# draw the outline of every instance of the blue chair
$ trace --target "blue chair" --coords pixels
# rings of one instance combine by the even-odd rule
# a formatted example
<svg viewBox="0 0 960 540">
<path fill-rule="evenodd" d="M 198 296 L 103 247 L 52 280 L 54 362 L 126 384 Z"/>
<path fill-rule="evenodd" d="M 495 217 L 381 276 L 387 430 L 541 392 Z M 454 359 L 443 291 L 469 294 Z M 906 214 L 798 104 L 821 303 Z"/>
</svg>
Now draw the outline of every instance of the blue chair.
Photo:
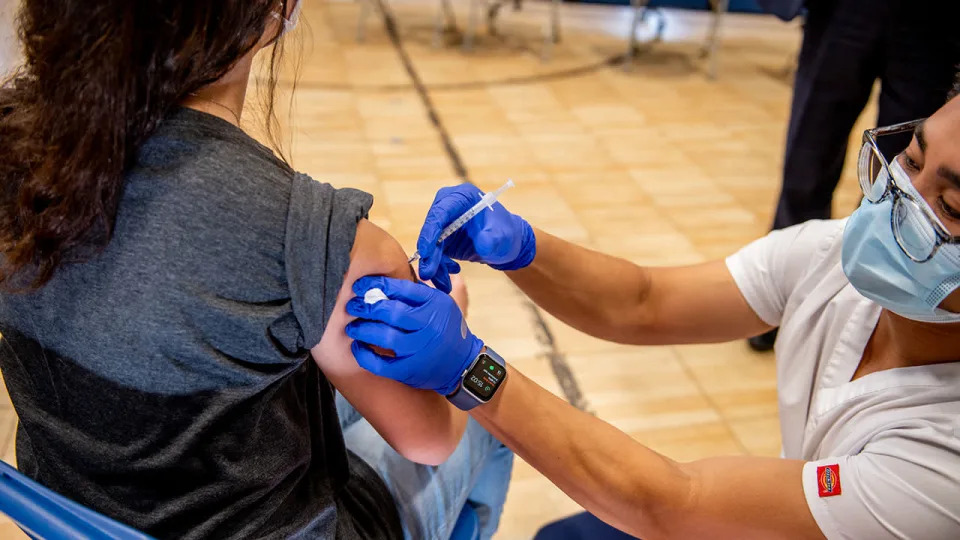
<svg viewBox="0 0 960 540">
<path fill-rule="evenodd" d="M 30 479 L 5 462 L 0 461 L 0 513 L 7 514 L 30 538 L 48 540 L 152 540 L 152 537 L 100 514 L 66 498 Z M 479 540 L 479 519 L 473 507 L 466 503 L 451 534 L 451 540 Z"/>
<path fill-rule="evenodd" d="M 533 540 L 636 540 L 636 538 L 617 529 L 603 522 L 591 514 L 585 512 L 558 520 L 543 527 L 537 533 Z"/>
<path fill-rule="evenodd" d="M 480 536 L 479 533 L 479 519 L 475 510 L 469 503 L 466 503 L 460 513 L 458 519 L 450 536 L 450 540 L 478 540 Z"/>
<path fill-rule="evenodd" d="M 151 537 L 74 502 L 28 478 L 6 463 L 0 460 L 0 511 L 10 517 L 31 538 L 49 540 L 87 539 L 92 540 L 150 540 Z"/>
</svg>

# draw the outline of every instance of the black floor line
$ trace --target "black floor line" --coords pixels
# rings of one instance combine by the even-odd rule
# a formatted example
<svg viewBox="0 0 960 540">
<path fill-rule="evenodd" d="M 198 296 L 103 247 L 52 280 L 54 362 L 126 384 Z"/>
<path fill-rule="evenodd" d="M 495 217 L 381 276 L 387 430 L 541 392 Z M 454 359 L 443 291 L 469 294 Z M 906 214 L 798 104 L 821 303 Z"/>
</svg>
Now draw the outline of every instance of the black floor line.
<svg viewBox="0 0 960 540">
<path fill-rule="evenodd" d="M 626 58 L 626 54 L 620 54 L 595 62 L 562 70 L 534 75 L 518 77 L 508 77 L 486 81 L 469 81 L 433 84 L 429 87 L 431 92 L 459 91 L 509 86 L 516 86 L 554 81 L 579 77 L 591 74 L 606 68 L 622 65 Z M 314 82 L 299 80 L 296 88 L 331 91 L 346 91 L 376 93 L 400 92 L 416 88 L 415 84 L 358 85 Z M 284 87 L 288 84 L 280 81 L 277 86 Z"/>
<path fill-rule="evenodd" d="M 429 92 L 407 53 L 398 31 L 394 16 L 388 5 L 382 0 L 377 0 L 377 6 L 381 14 L 387 34 L 416 90 L 422 101 L 431 122 L 437 131 L 452 166 L 462 182 L 471 183 L 468 171 L 460 156 L 430 98 Z M 588 410 L 588 404 L 563 353 L 558 350 L 555 340 L 539 308 L 525 297 L 524 302 L 531 313 L 538 331 L 537 340 L 548 350 L 544 354 L 550 365 L 567 401 L 581 410 Z"/>
<path fill-rule="evenodd" d="M 416 91 L 420 97 L 427 112 L 429 118 L 439 135 L 447 155 L 456 174 L 462 182 L 469 182 L 469 176 L 464 164 L 437 112 L 429 95 L 428 91 L 407 52 L 398 31 L 394 16 L 388 5 L 382 0 L 377 0 L 377 5 L 383 19 L 385 28 L 390 40 L 400 59 Z"/>
<path fill-rule="evenodd" d="M 537 329 L 537 339 L 548 351 L 542 355 L 548 360 L 565 398 L 570 404 L 583 411 L 593 413 L 577 382 L 576 378 L 564 354 L 557 349 L 555 339 L 539 309 L 533 302 L 525 297 L 524 304 L 530 311 Z"/>
</svg>

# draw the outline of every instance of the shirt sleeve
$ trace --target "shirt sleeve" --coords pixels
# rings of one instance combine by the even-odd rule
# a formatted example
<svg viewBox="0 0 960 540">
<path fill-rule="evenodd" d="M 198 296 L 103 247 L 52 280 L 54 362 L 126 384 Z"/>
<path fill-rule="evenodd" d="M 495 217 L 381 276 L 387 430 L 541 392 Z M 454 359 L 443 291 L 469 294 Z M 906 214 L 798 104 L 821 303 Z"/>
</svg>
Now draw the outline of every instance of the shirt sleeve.
<svg viewBox="0 0 960 540">
<path fill-rule="evenodd" d="M 916 438 L 901 438 L 881 448 L 869 448 L 856 455 L 823 459 L 805 464 L 802 474 L 805 497 L 811 512 L 827 539 L 956 538 L 960 528 L 960 484 L 958 480 L 956 447 Z"/>
<path fill-rule="evenodd" d="M 748 304 L 763 321 L 772 326 L 779 326 L 789 297 L 814 263 L 818 260 L 816 255 L 822 248 L 824 240 L 836 235 L 838 230 L 842 232 L 842 221 L 811 221 L 781 230 L 777 230 L 749 244 L 726 259 L 727 267 Z"/>
<path fill-rule="evenodd" d="M 332 312 L 350 262 L 350 257 L 359 221 L 367 216 L 373 203 L 372 195 L 353 189 L 337 189 L 330 185 L 318 182 L 306 175 L 298 173 L 294 175 L 287 221 L 284 252 L 285 266 L 293 312 L 302 333 L 301 347 L 309 349 L 318 344 Z"/>
</svg>

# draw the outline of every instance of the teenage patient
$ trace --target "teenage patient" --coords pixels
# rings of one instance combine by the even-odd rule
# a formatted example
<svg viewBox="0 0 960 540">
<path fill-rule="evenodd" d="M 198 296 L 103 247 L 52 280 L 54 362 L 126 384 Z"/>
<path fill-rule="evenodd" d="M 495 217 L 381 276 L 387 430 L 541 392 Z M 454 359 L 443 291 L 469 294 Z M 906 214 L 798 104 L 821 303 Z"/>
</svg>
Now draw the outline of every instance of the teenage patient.
<svg viewBox="0 0 960 540">
<path fill-rule="evenodd" d="M 404 251 L 393 238 L 365 219 L 373 202 L 370 195 L 353 189 L 336 189 L 297 172 L 239 128 L 254 55 L 267 49 L 273 86 L 284 34 L 294 27 L 301 4 L 296 0 L 23 0 L 18 14 L 26 64 L 0 88 L 0 275 L 0 367 L 20 420 L 16 443 L 17 465 L 26 475 L 78 502 L 159 538 L 447 538 L 465 503 L 476 508 L 484 538 L 496 531 L 513 460 L 509 451 L 442 397 L 372 375 L 358 367 L 343 329 L 350 320 L 344 308 L 356 279 L 370 274 L 413 279 Z"/>
</svg>

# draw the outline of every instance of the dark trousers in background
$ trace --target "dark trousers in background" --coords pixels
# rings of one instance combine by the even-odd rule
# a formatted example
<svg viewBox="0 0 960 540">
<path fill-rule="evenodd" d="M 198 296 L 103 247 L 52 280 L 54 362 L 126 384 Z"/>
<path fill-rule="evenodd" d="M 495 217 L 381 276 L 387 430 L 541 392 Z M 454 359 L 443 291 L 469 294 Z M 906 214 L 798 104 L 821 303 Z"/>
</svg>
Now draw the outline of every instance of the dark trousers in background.
<svg viewBox="0 0 960 540">
<path fill-rule="evenodd" d="M 960 0 L 809 0 L 796 76 L 784 163 L 783 182 L 773 227 L 778 230 L 810 219 L 830 219 L 832 197 L 842 172 L 850 131 L 869 98 L 874 81 L 881 80 L 877 125 L 883 126 L 929 116 L 944 103 L 960 62 Z M 909 135 L 881 150 L 890 158 L 904 149 L 909 141 Z"/>
</svg>

